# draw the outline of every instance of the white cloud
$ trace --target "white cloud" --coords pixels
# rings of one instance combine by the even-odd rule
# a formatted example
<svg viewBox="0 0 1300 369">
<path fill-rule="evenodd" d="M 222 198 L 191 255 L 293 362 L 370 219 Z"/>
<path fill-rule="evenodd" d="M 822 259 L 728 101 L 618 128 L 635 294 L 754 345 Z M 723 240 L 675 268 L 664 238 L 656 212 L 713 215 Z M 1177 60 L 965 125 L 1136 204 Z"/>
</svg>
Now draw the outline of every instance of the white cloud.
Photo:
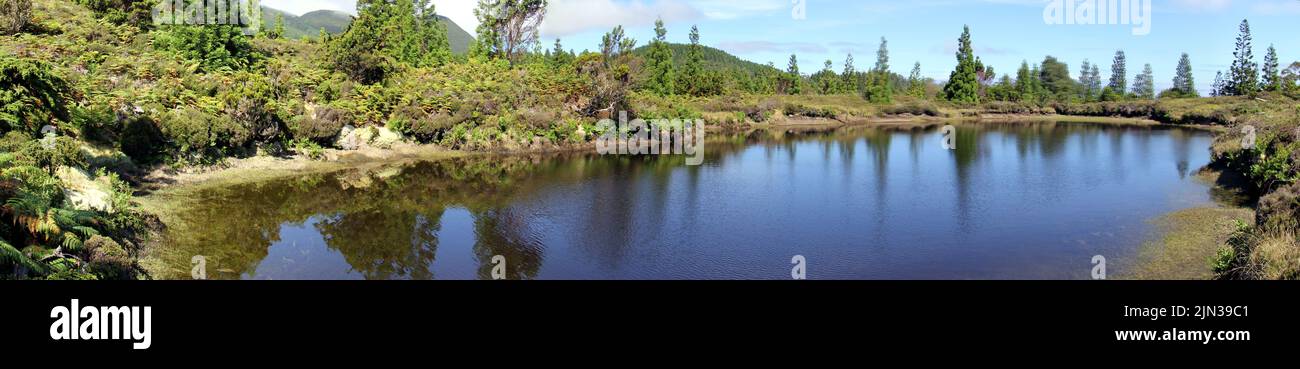
<svg viewBox="0 0 1300 369">
<path fill-rule="evenodd" d="M 685 21 L 697 19 L 703 15 L 699 10 L 679 0 L 656 0 L 648 2 L 641 0 L 625 1 L 603 0 L 552 0 L 549 5 L 547 14 L 541 29 L 542 33 L 549 38 L 565 36 L 592 30 L 608 30 L 620 25 L 626 28 L 647 27 L 653 24 L 658 17 L 667 22 Z"/>
</svg>

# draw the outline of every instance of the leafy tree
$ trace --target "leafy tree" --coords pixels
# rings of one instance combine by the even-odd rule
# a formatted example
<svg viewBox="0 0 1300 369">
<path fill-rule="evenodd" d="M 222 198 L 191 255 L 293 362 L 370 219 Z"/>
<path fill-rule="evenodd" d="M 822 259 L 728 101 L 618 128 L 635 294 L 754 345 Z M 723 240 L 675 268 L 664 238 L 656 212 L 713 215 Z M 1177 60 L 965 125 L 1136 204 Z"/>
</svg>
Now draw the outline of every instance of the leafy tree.
<svg viewBox="0 0 1300 369">
<path fill-rule="evenodd" d="M 969 26 L 965 26 L 962 34 L 959 39 L 959 48 L 956 55 L 958 62 L 956 69 L 951 74 L 948 82 L 943 91 L 944 98 L 950 101 L 962 103 L 979 103 L 979 91 L 978 70 L 972 46 Z"/>
<path fill-rule="evenodd" d="M 676 92 L 675 85 L 673 58 L 673 52 L 669 47 L 666 41 L 667 31 L 661 18 L 655 21 L 655 37 L 650 43 L 650 51 L 647 60 L 647 66 L 650 72 L 650 77 L 645 86 L 649 91 L 661 96 L 671 95 Z"/>
<path fill-rule="evenodd" d="M 1280 91 L 1282 86 L 1280 77 L 1279 62 L 1275 47 L 1270 45 L 1265 56 L 1263 68 L 1262 72 L 1263 82 L 1262 88 L 1267 91 Z"/>
<path fill-rule="evenodd" d="M 536 45 L 539 39 L 539 28 L 546 14 L 547 0 L 479 0 L 475 13 L 480 23 L 477 29 L 477 52 L 489 56 L 506 58 L 512 65 L 517 62 Z"/>
<path fill-rule="evenodd" d="M 1047 97 L 1056 101 L 1068 101 L 1075 92 L 1076 88 L 1075 82 L 1070 75 L 1068 65 L 1051 56 L 1047 56 L 1042 63 L 1039 78 L 1046 91 Z"/>
<path fill-rule="evenodd" d="M 1232 96 L 1251 95 L 1258 91 L 1258 69 L 1253 57 L 1251 32 L 1248 20 L 1243 20 L 1240 26 L 1240 33 L 1237 39 L 1234 54 L 1234 60 L 1230 68 L 1230 72 L 1221 94 Z"/>
<path fill-rule="evenodd" d="M 329 56 L 334 66 L 354 79 L 367 84 L 382 81 L 397 63 L 415 67 L 426 67 L 444 64 L 452 58 L 445 27 L 438 20 L 435 9 L 430 0 L 359 0 L 357 6 L 358 14 L 344 33 L 331 39 Z"/>
<path fill-rule="evenodd" d="M 1179 97 L 1197 97 L 1199 94 L 1195 87 L 1195 83 L 1190 58 L 1187 53 L 1183 53 L 1177 66 L 1172 89 L 1177 93 Z"/>
<path fill-rule="evenodd" d="M 822 94 L 832 94 L 837 93 L 840 89 L 840 76 L 833 71 L 833 62 L 830 60 L 825 60 L 823 69 L 812 76 L 812 79 L 817 89 L 817 93 Z"/>
<path fill-rule="evenodd" d="M 1150 64 L 1146 64 L 1142 73 L 1136 76 L 1132 92 L 1135 97 L 1143 99 L 1155 99 L 1154 78 L 1152 68 Z"/>
<path fill-rule="evenodd" d="M 1097 64 L 1093 64 L 1089 76 L 1089 84 L 1088 88 L 1092 93 L 1095 98 L 1100 99 L 1103 92 L 1102 81 L 1100 73 L 1100 66 Z"/>
<path fill-rule="evenodd" d="M 16 34 L 23 31 L 31 20 L 31 0 L 0 0 L 0 35 Z"/>
</svg>

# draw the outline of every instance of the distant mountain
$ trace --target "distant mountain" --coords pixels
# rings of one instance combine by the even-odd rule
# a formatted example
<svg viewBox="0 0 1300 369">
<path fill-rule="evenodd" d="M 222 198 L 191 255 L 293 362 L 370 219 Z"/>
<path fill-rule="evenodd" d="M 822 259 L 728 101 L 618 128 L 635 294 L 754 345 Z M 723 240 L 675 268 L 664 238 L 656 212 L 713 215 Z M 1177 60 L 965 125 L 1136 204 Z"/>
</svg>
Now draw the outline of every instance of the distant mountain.
<svg viewBox="0 0 1300 369">
<path fill-rule="evenodd" d="M 321 29 L 325 29 L 329 34 L 338 34 L 344 32 L 352 20 L 352 16 L 346 13 L 332 10 L 317 10 L 298 16 L 272 8 L 262 7 L 263 20 L 266 27 L 273 27 L 278 16 L 282 14 L 284 18 L 286 38 L 296 39 L 304 37 L 317 38 Z M 459 54 L 465 53 L 474 37 L 447 17 L 439 16 L 440 21 L 446 26 L 449 42 L 453 52 Z"/>
<path fill-rule="evenodd" d="M 705 70 L 736 71 L 741 71 L 749 73 L 757 73 L 767 71 L 776 71 L 775 68 L 745 60 L 719 49 L 702 45 L 704 65 Z M 668 43 L 669 47 L 674 53 L 674 66 L 679 70 L 685 64 L 690 45 L 686 44 Z M 637 48 L 633 52 L 636 56 L 647 57 L 649 53 L 649 45 Z"/>
<path fill-rule="evenodd" d="M 470 44 L 474 39 L 472 35 L 448 18 L 443 16 L 438 16 L 446 27 L 449 41 L 452 51 L 457 54 L 463 54 L 467 52 Z"/>
</svg>

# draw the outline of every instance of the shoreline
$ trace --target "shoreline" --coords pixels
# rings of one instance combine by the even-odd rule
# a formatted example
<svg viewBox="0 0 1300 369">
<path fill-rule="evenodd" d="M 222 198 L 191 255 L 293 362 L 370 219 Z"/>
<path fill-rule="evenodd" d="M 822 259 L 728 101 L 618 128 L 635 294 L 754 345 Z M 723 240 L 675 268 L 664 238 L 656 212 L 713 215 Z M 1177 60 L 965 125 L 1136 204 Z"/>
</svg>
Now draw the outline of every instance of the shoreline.
<svg viewBox="0 0 1300 369">
<path fill-rule="evenodd" d="M 368 147 L 357 150 L 325 149 L 326 160 L 315 160 L 300 154 L 284 157 L 258 156 L 247 158 L 229 158 L 220 166 L 176 168 L 165 167 L 148 170 L 141 178 L 138 199 L 156 194 L 215 187 L 342 170 L 373 168 L 405 163 L 497 155 L 529 155 L 574 152 L 591 149 L 594 143 L 560 146 L 538 149 L 483 151 L 452 150 L 437 145 L 404 143 L 387 149 Z M 1002 123 L 1026 121 L 1060 121 L 1146 127 L 1170 127 L 1221 132 L 1226 128 L 1219 126 L 1167 124 L 1148 119 L 1134 118 L 1054 115 L 986 114 L 972 117 L 940 117 L 918 116 L 836 119 L 814 118 L 786 118 L 770 123 L 752 123 L 742 128 L 719 128 L 710 130 L 728 133 L 744 133 L 763 130 L 806 131 L 821 131 L 852 127 L 922 127 L 945 123 Z"/>
</svg>

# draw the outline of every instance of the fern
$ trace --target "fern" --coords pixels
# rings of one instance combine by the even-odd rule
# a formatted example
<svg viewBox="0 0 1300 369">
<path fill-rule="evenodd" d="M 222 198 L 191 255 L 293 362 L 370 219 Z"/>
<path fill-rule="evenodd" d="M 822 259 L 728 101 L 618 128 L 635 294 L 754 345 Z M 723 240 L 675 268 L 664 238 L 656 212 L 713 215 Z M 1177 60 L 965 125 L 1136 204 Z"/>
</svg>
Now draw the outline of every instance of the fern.
<svg viewBox="0 0 1300 369">
<path fill-rule="evenodd" d="M 31 259 L 20 251 L 9 244 L 0 238 L 0 261 L 10 264 L 22 266 L 39 274 L 45 274 L 49 272 L 49 269 L 46 265 Z"/>
</svg>

